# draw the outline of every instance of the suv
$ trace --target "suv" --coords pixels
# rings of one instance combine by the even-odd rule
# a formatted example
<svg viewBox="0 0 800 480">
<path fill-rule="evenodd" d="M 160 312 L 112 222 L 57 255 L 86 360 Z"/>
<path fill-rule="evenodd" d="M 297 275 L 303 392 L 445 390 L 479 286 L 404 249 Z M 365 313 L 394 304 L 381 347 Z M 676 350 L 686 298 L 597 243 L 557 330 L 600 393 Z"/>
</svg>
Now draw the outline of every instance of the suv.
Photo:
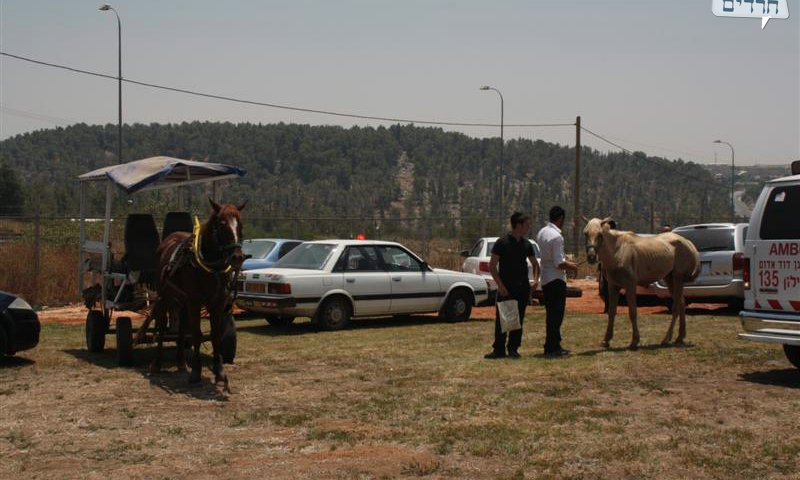
<svg viewBox="0 0 800 480">
<path fill-rule="evenodd" d="M 800 368 L 800 216 L 800 160 L 792 163 L 792 175 L 767 182 L 757 201 L 752 214 L 745 248 L 744 271 L 745 296 L 744 309 L 740 314 L 743 328 L 746 333 L 739 334 L 740 338 L 751 341 L 782 344 L 787 358 L 795 367 Z"/>
<path fill-rule="evenodd" d="M 745 240 L 748 229 L 748 223 L 710 223 L 684 226 L 674 228 L 673 232 L 690 240 L 699 251 L 700 273 L 694 281 L 685 285 L 684 294 L 686 303 L 692 302 L 725 303 L 738 310 L 742 309 L 744 298 L 743 273 Z M 663 281 L 656 282 L 657 295 L 664 300 L 671 297 L 669 289 Z"/>
</svg>

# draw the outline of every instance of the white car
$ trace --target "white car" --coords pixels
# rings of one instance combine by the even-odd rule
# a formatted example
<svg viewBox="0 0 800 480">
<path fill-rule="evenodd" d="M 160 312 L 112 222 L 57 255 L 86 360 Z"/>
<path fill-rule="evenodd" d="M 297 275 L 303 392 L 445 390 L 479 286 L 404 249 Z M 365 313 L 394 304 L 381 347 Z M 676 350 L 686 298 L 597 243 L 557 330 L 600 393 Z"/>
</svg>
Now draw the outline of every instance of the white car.
<svg viewBox="0 0 800 480">
<path fill-rule="evenodd" d="M 298 246 L 269 268 L 241 272 L 237 305 L 245 310 L 264 314 L 269 323 L 275 325 L 288 325 L 296 317 L 310 317 L 318 327 L 330 330 L 344 328 L 352 317 L 367 317 L 437 312 L 448 321 L 464 321 L 469 319 L 473 305 L 486 301 L 488 293 L 486 281 L 480 276 L 431 267 L 416 255 L 398 243 L 381 241 L 347 240 L 308 241 Z"/>
<path fill-rule="evenodd" d="M 496 283 L 492 277 L 489 268 L 492 248 L 499 237 L 483 237 L 478 239 L 471 249 L 462 251 L 460 254 L 464 259 L 461 270 L 466 273 L 470 273 L 482 276 L 486 281 L 489 287 L 489 303 L 495 298 L 497 288 Z M 529 239 L 534 251 L 535 257 L 541 266 L 541 255 L 539 245 L 533 240 Z M 533 279 L 532 274 L 532 267 L 528 261 L 525 262 L 528 264 L 528 277 L 532 286 L 537 279 Z"/>
</svg>

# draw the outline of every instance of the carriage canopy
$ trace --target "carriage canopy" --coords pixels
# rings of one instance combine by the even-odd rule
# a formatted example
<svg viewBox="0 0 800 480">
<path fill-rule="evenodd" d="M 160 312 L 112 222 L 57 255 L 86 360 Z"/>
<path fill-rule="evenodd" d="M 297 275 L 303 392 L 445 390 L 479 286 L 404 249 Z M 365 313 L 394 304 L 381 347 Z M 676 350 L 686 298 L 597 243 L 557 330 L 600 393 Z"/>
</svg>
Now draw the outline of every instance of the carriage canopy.
<svg viewBox="0 0 800 480">
<path fill-rule="evenodd" d="M 130 194 L 140 191 L 174 187 L 198 183 L 213 182 L 230 178 L 240 177 L 246 175 L 246 169 L 224 164 L 187 160 L 164 156 L 156 156 L 117 165 L 108 166 L 83 174 L 78 177 L 81 182 L 109 180 L 123 190 Z"/>
</svg>

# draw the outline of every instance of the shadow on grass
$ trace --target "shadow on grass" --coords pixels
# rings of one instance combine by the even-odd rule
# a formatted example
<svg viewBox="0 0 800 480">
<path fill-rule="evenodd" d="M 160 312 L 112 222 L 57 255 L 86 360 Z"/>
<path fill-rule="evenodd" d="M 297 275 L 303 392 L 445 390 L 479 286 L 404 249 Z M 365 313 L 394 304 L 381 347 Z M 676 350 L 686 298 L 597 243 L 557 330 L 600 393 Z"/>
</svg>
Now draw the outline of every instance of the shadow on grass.
<svg viewBox="0 0 800 480">
<path fill-rule="evenodd" d="M 202 373 L 203 377 L 201 382 L 197 384 L 188 384 L 188 372 L 179 372 L 176 367 L 176 347 L 172 345 L 165 345 L 162 358 L 162 371 L 156 374 L 151 374 L 149 368 L 150 364 L 155 357 L 155 346 L 138 347 L 134 349 L 134 364 L 130 366 L 119 366 L 115 349 L 108 349 L 98 353 L 89 352 L 83 349 L 67 349 L 63 351 L 82 361 L 111 370 L 122 369 L 138 373 L 147 378 L 150 384 L 172 394 L 184 394 L 198 399 L 213 400 L 223 400 L 227 398 L 221 393 L 221 388 L 214 385 L 209 377 L 212 360 L 210 355 L 201 351 L 201 355 L 203 368 Z M 187 350 L 186 360 L 191 358 Z"/>
<path fill-rule="evenodd" d="M 682 349 L 693 348 L 694 344 L 688 342 L 683 345 L 679 346 L 673 343 L 665 345 L 659 343 L 655 344 L 641 345 L 640 344 L 636 350 L 631 350 L 626 346 L 606 348 L 600 348 L 593 350 L 578 353 L 577 356 L 594 356 L 601 353 L 617 353 L 628 352 L 635 353 L 638 351 L 653 351 L 673 349 Z"/>
<path fill-rule="evenodd" d="M 439 318 L 436 314 L 430 315 L 406 315 L 391 317 L 363 318 L 352 319 L 347 329 L 377 329 L 439 324 L 449 324 L 450 322 Z M 264 319 L 253 324 L 246 325 L 238 324 L 237 331 L 269 336 L 281 336 L 314 334 L 325 330 L 320 329 L 309 322 L 295 323 L 285 327 L 269 325 Z M 258 318 L 253 316 L 236 320 L 252 320 Z M 478 321 L 478 319 L 473 319 L 472 321 Z"/>
<path fill-rule="evenodd" d="M 35 364 L 35 361 L 23 357 L 13 356 L 0 356 L 0 368 L 20 368 L 30 366 Z"/>
<path fill-rule="evenodd" d="M 779 386 L 796 389 L 800 388 L 800 370 L 793 368 L 775 370 L 751 372 L 740 374 L 740 380 L 763 385 Z"/>
</svg>

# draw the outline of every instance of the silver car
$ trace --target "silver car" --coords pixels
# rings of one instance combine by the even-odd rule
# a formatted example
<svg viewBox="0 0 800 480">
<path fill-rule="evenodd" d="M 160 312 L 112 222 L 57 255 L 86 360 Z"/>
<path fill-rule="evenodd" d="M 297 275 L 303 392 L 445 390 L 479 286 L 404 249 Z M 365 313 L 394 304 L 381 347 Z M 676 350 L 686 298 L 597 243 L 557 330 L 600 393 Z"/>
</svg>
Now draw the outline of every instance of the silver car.
<svg viewBox="0 0 800 480">
<path fill-rule="evenodd" d="M 727 303 L 731 308 L 742 309 L 744 294 L 743 274 L 744 264 L 744 245 L 748 224 L 744 223 L 710 223 L 678 227 L 672 231 L 690 240 L 697 247 L 700 257 L 700 272 L 695 281 L 686 285 L 684 291 L 686 302 Z M 657 294 L 660 298 L 667 299 L 671 297 L 669 290 L 664 282 L 660 281 L 656 283 Z"/>
</svg>

